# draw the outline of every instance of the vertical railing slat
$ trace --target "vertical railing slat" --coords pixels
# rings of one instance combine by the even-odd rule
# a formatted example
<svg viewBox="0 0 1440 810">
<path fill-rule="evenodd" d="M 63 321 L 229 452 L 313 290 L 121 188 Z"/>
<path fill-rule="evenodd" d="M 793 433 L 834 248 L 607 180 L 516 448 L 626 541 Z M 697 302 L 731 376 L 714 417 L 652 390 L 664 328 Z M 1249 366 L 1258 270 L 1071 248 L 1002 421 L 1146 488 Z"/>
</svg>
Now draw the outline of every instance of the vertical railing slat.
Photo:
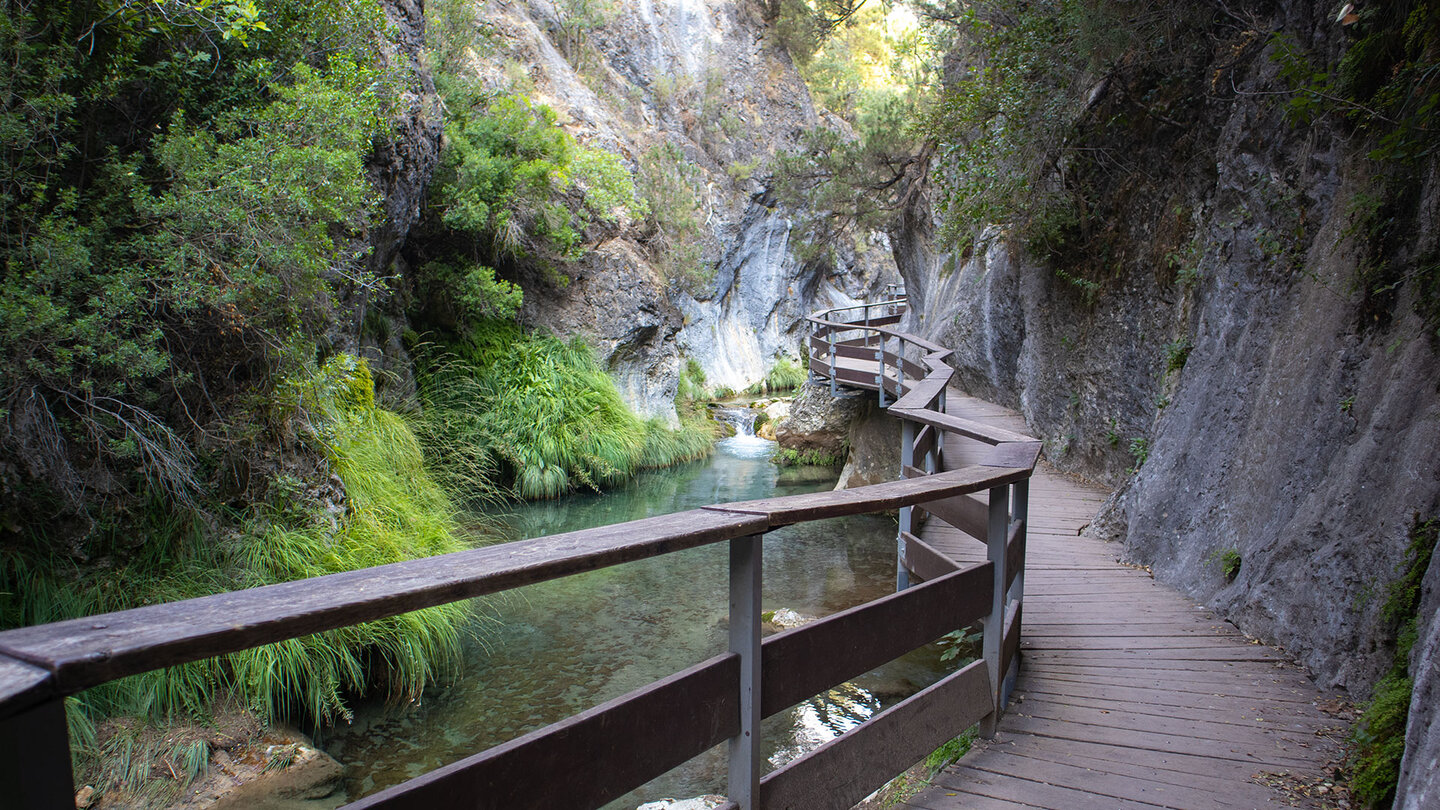
<svg viewBox="0 0 1440 810">
<path fill-rule="evenodd" d="M 761 772 L 761 747 L 759 738 L 761 717 L 761 622 L 762 536 L 754 535 L 731 540 L 729 558 L 729 649 L 740 656 L 740 724 L 738 734 L 729 741 L 728 797 L 743 810 L 756 810 Z"/>
</svg>

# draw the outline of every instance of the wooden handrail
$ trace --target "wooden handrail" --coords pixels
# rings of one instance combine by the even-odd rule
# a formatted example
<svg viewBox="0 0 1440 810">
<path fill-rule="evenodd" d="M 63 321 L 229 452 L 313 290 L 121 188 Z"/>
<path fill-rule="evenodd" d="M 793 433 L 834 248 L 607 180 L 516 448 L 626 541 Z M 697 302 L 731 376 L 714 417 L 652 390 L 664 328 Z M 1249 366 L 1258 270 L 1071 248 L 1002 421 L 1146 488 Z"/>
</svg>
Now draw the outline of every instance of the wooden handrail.
<svg viewBox="0 0 1440 810">
<path fill-rule="evenodd" d="M 1018 648 L 1024 541 L 1024 494 L 1040 450 L 1035 440 L 944 414 L 949 350 L 891 328 L 904 301 L 889 301 L 812 315 L 811 370 L 816 372 L 815 351 L 832 352 L 823 370 L 836 373 L 833 333 L 858 328 L 880 345 L 845 355 L 879 362 L 880 371 L 859 383 L 899 397 L 889 408 L 906 426 L 902 479 L 854 489 L 712 505 L 682 513 L 79 619 L 0 632 L 0 794 L 25 810 L 74 806 L 62 698 L 117 678 L 708 544 L 727 542 L 731 545 L 731 652 L 592 709 L 361 800 L 354 807 L 511 807 L 518 796 L 530 807 L 597 806 L 623 794 L 725 738 L 731 740 L 730 798 L 739 809 L 788 806 L 792 796 L 815 808 L 846 808 L 977 719 L 991 726 L 1004 706 L 1006 674 Z M 913 544 L 929 582 L 761 641 L 759 613 L 760 545 L 766 532 L 789 524 L 896 509 L 901 509 L 900 551 Z M 978 619 L 986 625 L 986 660 L 965 668 L 761 780 L 757 721 Z M 989 560 L 961 571 L 909 533 L 913 506 L 939 518 L 963 513 L 943 506 L 963 497 L 966 530 L 985 533 Z M 981 464 L 940 473 L 939 460 L 946 431 L 975 438 L 994 447 Z M 562 793 L 542 787 L 557 762 L 572 772 Z M 863 308 L 867 322 L 854 324 L 822 317 Z M 904 359 L 907 346 L 922 353 L 919 365 Z M 817 781 L 831 785 L 823 799 L 814 798 Z M 582 763 L 595 769 L 583 777 L 572 773 Z M 988 508 L 970 498 L 984 492 Z"/>
</svg>

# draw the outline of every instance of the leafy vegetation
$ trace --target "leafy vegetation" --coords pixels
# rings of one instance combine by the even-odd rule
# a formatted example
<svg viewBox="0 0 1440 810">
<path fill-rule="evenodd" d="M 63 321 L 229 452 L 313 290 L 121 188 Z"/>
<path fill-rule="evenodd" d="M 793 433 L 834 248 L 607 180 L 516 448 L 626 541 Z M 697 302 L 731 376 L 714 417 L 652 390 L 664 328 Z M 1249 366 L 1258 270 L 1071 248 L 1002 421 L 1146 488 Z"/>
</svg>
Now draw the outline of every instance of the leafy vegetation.
<svg viewBox="0 0 1440 810">
<path fill-rule="evenodd" d="M 817 449 L 805 450 L 798 450 L 791 448 L 781 447 L 776 450 L 771 459 L 772 463 L 782 467 L 806 466 L 839 467 L 843 465 L 845 460 L 845 453 L 832 453 Z"/>
<path fill-rule="evenodd" d="M 855 127 L 855 138 L 820 126 L 804 133 L 799 146 L 776 161 L 774 168 L 775 195 L 801 213 L 797 250 L 807 261 L 824 257 L 843 240 L 857 241 L 866 232 L 887 224 L 927 172 L 932 149 L 913 124 L 934 98 L 940 52 L 918 27 L 913 17 L 900 6 L 854 3 L 824 10 L 819 3 L 811 11 L 826 22 L 813 29 L 825 35 L 804 60 L 791 45 L 814 97 Z"/>
<path fill-rule="evenodd" d="M 667 142 L 648 149 L 640 156 L 636 181 L 637 191 L 645 206 L 647 224 L 651 232 L 646 244 L 651 260 L 666 279 L 693 296 L 700 298 L 712 297 L 716 268 L 704 264 L 702 226 L 705 218 L 700 206 L 704 184 L 695 166 L 676 145 Z"/>
<path fill-rule="evenodd" d="M 1389 325 L 1402 287 L 1412 289 L 1415 308 L 1431 336 L 1440 340 L 1440 257 L 1433 248 L 1426 254 L 1410 255 L 1415 222 L 1426 215 L 1420 210 L 1420 178 L 1414 167 L 1435 155 L 1440 133 L 1440 13 L 1429 3 L 1409 1 L 1372 6 L 1364 5 L 1345 24 L 1351 40 L 1336 64 L 1326 64 L 1290 38 L 1277 34 L 1272 41 L 1274 58 L 1291 90 L 1284 109 L 1297 126 L 1308 127 L 1321 118 L 1337 119 L 1363 137 L 1376 170 L 1372 190 L 1360 192 L 1351 200 L 1352 223 L 1346 233 L 1355 239 L 1362 252 L 1354 283 L 1361 296 L 1359 328 Z"/>
<path fill-rule="evenodd" d="M 1394 797 L 1405 747 L 1406 728 L 1413 689 L 1413 676 L 1410 671 L 1410 657 L 1418 638 L 1417 616 L 1421 600 L 1421 587 L 1440 538 L 1440 518 L 1421 520 L 1417 517 L 1410 531 L 1410 544 L 1400 576 L 1390 586 L 1381 613 L 1383 620 L 1396 639 L 1395 657 L 1391 668 L 1376 686 L 1352 733 L 1351 774 L 1351 795 L 1366 808 L 1388 808 Z"/>
<path fill-rule="evenodd" d="M 969 752 L 978 737 L 978 726 L 972 726 L 959 736 L 948 741 L 926 756 L 925 765 L 932 777 L 951 764 L 959 760 Z"/>
<path fill-rule="evenodd" d="M 1238 548 L 1232 547 L 1215 549 L 1206 558 L 1207 563 L 1216 566 L 1227 583 L 1234 581 L 1240 570 L 1242 562 L 1242 558 Z"/>
</svg>

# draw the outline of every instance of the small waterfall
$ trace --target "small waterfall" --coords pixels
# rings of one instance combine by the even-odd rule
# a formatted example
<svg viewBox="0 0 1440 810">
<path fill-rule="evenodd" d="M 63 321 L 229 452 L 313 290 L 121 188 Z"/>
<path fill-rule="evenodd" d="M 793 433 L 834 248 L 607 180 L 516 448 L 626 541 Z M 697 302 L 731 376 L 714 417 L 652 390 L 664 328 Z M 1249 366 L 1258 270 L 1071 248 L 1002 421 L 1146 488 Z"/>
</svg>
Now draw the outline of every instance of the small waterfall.
<svg viewBox="0 0 1440 810">
<path fill-rule="evenodd" d="M 759 412 L 750 408 L 720 408 L 715 410 L 715 417 L 718 421 L 734 426 L 736 438 L 755 437 L 754 424 Z"/>
<path fill-rule="evenodd" d="M 757 437 L 754 430 L 754 425 L 760 411 L 745 407 L 721 407 L 714 410 L 714 418 L 733 427 L 735 431 L 734 435 L 719 442 L 717 446 L 727 454 L 743 458 L 767 457 L 775 451 L 775 442 Z"/>
</svg>

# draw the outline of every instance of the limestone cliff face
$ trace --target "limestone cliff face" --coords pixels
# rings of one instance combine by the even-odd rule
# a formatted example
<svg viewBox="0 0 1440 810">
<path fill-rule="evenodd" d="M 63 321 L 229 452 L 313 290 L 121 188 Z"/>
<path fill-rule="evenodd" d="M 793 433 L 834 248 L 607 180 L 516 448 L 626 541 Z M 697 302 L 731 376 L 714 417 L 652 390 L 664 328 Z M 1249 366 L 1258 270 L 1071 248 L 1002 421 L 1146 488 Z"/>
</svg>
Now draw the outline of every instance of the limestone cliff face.
<svg viewBox="0 0 1440 810">
<path fill-rule="evenodd" d="M 931 240 L 929 211 L 918 211 L 893 239 L 914 308 L 912 328 L 955 349 L 960 383 L 972 392 L 1021 409 L 1055 464 L 1121 487 L 1098 526 L 1160 579 L 1221 610 L 1248 633 L 1282 644 L 1328 684 L 1349 687 L 1360 699 L 1390 662 L 1394 644 L 1378 614 L 1387 586 L 1404 560 L 1411 523 L 1440 511 L 1440 357 L 1435 336 L 1416 311 L 1417 285 L 1401 282 L 1389 299 L 1366 294 L 1355 273 L 1371 245 L 1355 214 L 1357 194 L 1374 187 L 1362 137 L 1329 120 L 1297 128 L 1273 99 L 1286 87 L 1262 37 L 1250 45 L 1230 41 L 1189 75 L 1196 92 L 1180 127 L 1148 121 L 1134 126 L 1136 174 L 1121 215 L 1106 224 L 1117 229 L 1111 268 L 1098 276 L 1077 257 L 1034 258 L 996 226 L 973 252 L 955 257 Z M 1422 807 L 1436 795 L 1436 673 L 1440 666 L 1439 575 L 1432 565 L 1412 672 L 1417 674 L 1405 778 L 1396 807 Z M 1440 174 L 1433 159 L 1416 167 L 1414 214 L 1392 260 L 1411 270 L 1433 259 L 1440 241 Z M 1326 4 L 1282 3 L 1256 30 L 1282 31 L 1324 54 L 1344 47 L 1344 35 Z M 1217 555 L 1236 549 L 1243 563 L 1233 581 L 1225 580 Z M 1093 280 L 1089 291 L 1066 278 Z"/>
<path fill-rule="evenodd" d="M 497 87 L 524 86 L 532 99 L 551 106 L 580 142 L 615 150 L 633 169 L 656 145 L 675 147 L 693 169 L 700 192 L 702 266 L 713 271 L 714 281 L 694 287 L 667 280 L 646 249 L 647 234 L 639 223 L 625 223 L 576 267 L 567 269 L 575 281 L 565 286 L 539 285 L 528 293 L 522 319 L 565 336 L 583 335 L 595 345 L 633 408 L 645 415 L 671 419 L 681 354 L 698 360 L 712 385 L 741 389 L 760 379 L 779 355 L 796 353 L 798 322 L 811 308 L 852 302 L 896 277 L 884 244 L 861 255 L 842 255 L 837 265 L 797 263 L 790 249 L 790 218 L 766 193 L 766 168 L 774 155 L 794 144 L 799 132 L 822 121 L 786 51 L 773 41 L 756 0 L 647 0 L 614 4 L 604 24 L 588 32 L 578 55 L 563 53 L 556 7 L 547 1 L 485 3 L 480 12 L 498 47 L 475 67 Z M 525 66 L 523 81 L 516 85 L 515 65 Z"/>
</svg>

